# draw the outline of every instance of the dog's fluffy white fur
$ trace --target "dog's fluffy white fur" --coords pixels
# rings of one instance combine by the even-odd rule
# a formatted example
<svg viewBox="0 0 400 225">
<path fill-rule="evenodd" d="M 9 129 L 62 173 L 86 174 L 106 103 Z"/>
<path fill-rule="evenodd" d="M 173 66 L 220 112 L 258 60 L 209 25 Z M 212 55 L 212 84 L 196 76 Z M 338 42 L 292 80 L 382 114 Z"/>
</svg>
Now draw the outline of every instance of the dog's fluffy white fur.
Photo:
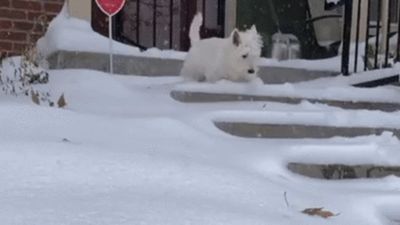
<svg viewBox="0 0 400 225">
<path fill-rule="evenodd" d="M 215 82 L 222 79 L 234 81 L 251 81 L 257 77 L 258 67 L 258 63 L 261 53 L 262 43 L 261 38 L 254 25 L 248 30 L 241 32 L 235 29 L 228 38 L 211 38 L 201 40 L 199 31 L 203 21 L 202 16 L 199 12 L 194 18 L 191 25 L 189 35 L 191 43 L 191 47 L 188 53 L 180 74 L 185 80 Z"/>
</svg>

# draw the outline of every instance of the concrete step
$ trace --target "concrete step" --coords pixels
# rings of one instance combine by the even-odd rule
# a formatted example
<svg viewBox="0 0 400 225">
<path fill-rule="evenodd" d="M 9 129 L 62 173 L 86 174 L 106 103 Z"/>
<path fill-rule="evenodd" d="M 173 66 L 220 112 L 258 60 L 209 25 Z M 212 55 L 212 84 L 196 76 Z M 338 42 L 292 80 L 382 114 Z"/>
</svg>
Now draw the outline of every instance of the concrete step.
<svg viewBox="0 0 400 225">
<path fill-rule="evenodd" d="M 265 123 L 261 124 L 257 123 L 235 122 L 227 122 L 215 121 L 214 123 L 216 127 L 225 132 L 238 137 L 255 138 L 291 139 L 301 139 L 306 138 L 319 139 L 323 139 L 335 137 L 353 137 L 375 135 L 380 135 L 384 132 L 392 132 L 396 137 L 400 138 L 400 129 L 388 128 L 355 127 L 343 127 L 325 126 L 309 125 L 287 124 L 281 124 Z"/>
<path fill-rule="evenodd" d="M 392 175 L 400 177 L 400 166 L 394 166 L 374 165 L 370 164 L 358 165 L 330 164 L 318 164 L 296 163 L 290 163 L 286 166 L 291 172 L 305 176 L 313 178 L 333 180 L 348 179 L 373 178 L 381 178 Z"/>
<path fill-rule="evenodd" d="M 132 74 L 150 76 L 175 76 L 179 73 L 181 66 L 181 60 L 175 59 L 165 59 L 149 57 L 143 57 L 120 55 L 114 55 L 114 74 L 128 75 Z M 109 72 L 109 55 L 101 53 L 81 52 L 60 51 L 51 55 L 48 59 L 50 65 L 50 69 L 88 69 L 101 71 L 105 72 Z"/>
<path fill-rule="evenodd" d="M 330 106 L 339 107 L 345 109 L 357 109 L 374 110 L 378 110 L 386 112 L 392 112 L 400 110 L 400 103 L 380 102 L 354 101 L 347 101 L 335 100 L 323 99 L 301 98 L 294 97 L 276 96 L 259 96 L 255 95 L 233 94 L 212 93 L 194 92 L 174 90 L 169 94 L 172 98 L 178 101 L 186 103 L 196 103 L 215 102 L 238 101 L 263 101 L 276 102 L 290 104 L 299 104 L 303 101 L 307 101 L 311 103 L 316 103 L 325 104 Z"/>
<path fill-rule="evenodd" d="M 184 60 L 177 58 L 161 58 L 146 56 L 142 56 L 114 55 L 114 69 L 116 74 L 128 75 L 159 76 L 177 76 L 180 72 Z M 107 72 L 109 71 L 109 58 L 108 54 L 100 53 L 81 52 L 59 51 L 50 56 L 48 59 L 51 69 L 89 69 Z M 311 70 L 299 68 L 281 67 L 276 65 L 274 66 L 264 66 L 260 67 L 259 75 L 262 80 L 266 83 L 272 84 L 302 82 L 320 78 L 336 76 L 340 72 L 331 71 Z"/>
</svg>

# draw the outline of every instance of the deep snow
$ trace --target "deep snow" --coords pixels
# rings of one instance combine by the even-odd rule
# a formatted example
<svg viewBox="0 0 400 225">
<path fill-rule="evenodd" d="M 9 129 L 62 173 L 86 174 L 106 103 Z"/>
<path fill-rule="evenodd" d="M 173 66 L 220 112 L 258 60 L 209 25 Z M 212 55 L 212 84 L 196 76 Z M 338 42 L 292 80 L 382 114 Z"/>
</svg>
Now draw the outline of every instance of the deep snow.
<svg viewBox="0 0 400 225">
<path fill-rule="evenodd" d="M 393 177 L 382 179 L 333 182 L 309 179 L 292 174 L 285 169 L 287 161 L 369 163 L 374 162 L 389 164 L 398 163 L 398 140 L 389 134 L 351 139 L 337 138 L 325 140 L 267 140 L 236 138 L 217 130 L 212 123 L 216 113 L 242 110 L 253 112 L 278 111 L 318 111 L 333 112 L 342 110 L 321 105 L 303 104 L 299 106 L 270 103 L 230 103 L 184 104 L 173 101 L 167 93 L 182 81 L 177 77 L 155 78 L 113 76 L 103 73 L 84 70 L 62 70 L 50 72 L 51 82 L 40 88 L 52 90 L 53 97 L 64 93 L 68 103 L 66 110 L 34 105 L 24 98 L 2 97 L 0 101 L 0 175 L 0 221 L 4 224 L 48 225 L 63 224 L 222 224 L 389 224 L 388 216 L 396 215 L 400 200 L 400 179 Z M 321 206 L 341 215 L 326 220 L 299 213 L 305 208 Z M 285 205 L 284 192 L 288 193 L 289 208 Z"/>
<path fill-rule="evenodd" d="M 213 120 L 223 119 L 264 121 L 272 119 L 284 122 L 304 121 L 346 124 L 350 121 L 363 125 L 383 124 L 399 128 L 399 113 L 348 111 L 320 104 L 302 103 L 298 106 L 266 102 L 248 102 L 185 104 L 174 101 L 168 96 L 172 89 L 207 89 L 224 92 L 239 92 L 254 90 L 253 94 L 262 94 L 267 91 L 273 94 L 318 95 L 326 89 L 326 97 L 335 97 L 334 93 L 340 93 L 339 98 L 361 98 L 368 92 L 348 87 L 354 80 L 341 78 L 309 82 L 292 86 L 288 84 L 273 86 L 254 84 L 217 83 L 213 85 L 183 84 L 179 77 L 150 78 L 133 76 L 121 76 L 86 70 L 52 70 L 50 74 L 50 83 L 34 87 L 44 91 L 49 91 L 54 100 L 64 92 L 68 106 L 64 109 L 33 105 L 29 98 L 0 95 L 0 220 L 2 225 L 121 225 L 236 224 L 240 225 L 273 224 L 285 225 L 302 224 L 355 224 L 370 225 L 393 224 L 400 216 L 400 177 L 368 180 L 326 181 L 306 178 L 290 173 L 286 168 L 287 162 L 333 163 L 399 165 L 399 140 L 388 133 L 382 135 L 354 138 L 333 138 L 325 140 L 278 140 L 237 138 L 224 133 L 213 126 Z M 39 47 L 45 55 L 60 50 L 107 51 L 107 40 L 92 32 L 89 25 L 62 13 L 52 24 L 46 36 L 39 41 Z M 143 52 L 116 43 L 116 54 L 138 54 L 142 56 L 183 58 L 185 53 L 153 51 Z M 398 88 L 380 88 L 372 90 L 368 97 L 377 100 L 397 102 Z M 299 211 L 311 207 L 323 207 L 340 215 L 327 219 L 304 215 Z M 336 63 L 328 61 L 305 62 L 299 61 L 287 64 L 308 68 L 318 65 L 315 69 L 328 68 Z M 332 89 L 327 89 L 326 83 L 332 84 Z M 319 116 L 317 120 L 312 120 L 314 114 Z M 286 191 L 289 207 L 285 202 Z"/>
</svg>

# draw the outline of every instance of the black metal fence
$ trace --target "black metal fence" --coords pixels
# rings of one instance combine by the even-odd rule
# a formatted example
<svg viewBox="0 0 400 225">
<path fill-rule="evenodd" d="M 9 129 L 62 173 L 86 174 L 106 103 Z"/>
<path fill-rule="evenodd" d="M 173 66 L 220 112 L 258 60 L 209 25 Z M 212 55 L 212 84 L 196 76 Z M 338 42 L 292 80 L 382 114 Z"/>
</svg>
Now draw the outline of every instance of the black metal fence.
<svg viewBox="0 0 400 225">
<path fill-rule="evenodd" d="M 342 66 L 341 70 L 344 75 L 360 72 L 360 63 L 364 64 L 362 70 L 365 71 L 391 67 L 394 63 L 399 61 L 400 57 L 400 35 L 397 34 L 400 29 L 399 19 L 400 15 L 399 0 L 344 0 L 344 9 L 345 13 L 344 18 L 342 52 Z M 380 80 L 373 81 L 367 86 L 376 86 L 389 82 L 398 81 L 398 74 L 394 74 L 393 79 L 384 81 Z M 366 6 L 367 10 L 366 15 L 362 17 L 361 15 Z M 361 38 L 363 30 L 365 32 L 364 37 L 366 38 Z M 359 29 L 362 27 L 366 29 Z"/>
</svg>

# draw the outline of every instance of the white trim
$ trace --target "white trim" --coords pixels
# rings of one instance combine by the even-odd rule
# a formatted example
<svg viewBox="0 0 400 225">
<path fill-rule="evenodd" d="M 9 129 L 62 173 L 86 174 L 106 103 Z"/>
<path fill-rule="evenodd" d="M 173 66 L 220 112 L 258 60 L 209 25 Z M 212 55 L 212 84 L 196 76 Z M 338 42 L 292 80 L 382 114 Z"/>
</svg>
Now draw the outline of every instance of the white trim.
<svg viewBox="0 0 400 225">
<path fill-rule="evenodd" d="M 70 16 L 88 21 L 89 22 L 91 21 L 92 11 L 92 1 L 90 0 L 67 0 L 68 11 Z"/>
<path fill-rule="evenodd" d="M 225 36 L 229 36 L 230 34 L 236 26 L 237 18 L 237 0 L 227 0 L 225 4 L 225 26 L 224 28 L 225 32 Z"/>
</svg>

